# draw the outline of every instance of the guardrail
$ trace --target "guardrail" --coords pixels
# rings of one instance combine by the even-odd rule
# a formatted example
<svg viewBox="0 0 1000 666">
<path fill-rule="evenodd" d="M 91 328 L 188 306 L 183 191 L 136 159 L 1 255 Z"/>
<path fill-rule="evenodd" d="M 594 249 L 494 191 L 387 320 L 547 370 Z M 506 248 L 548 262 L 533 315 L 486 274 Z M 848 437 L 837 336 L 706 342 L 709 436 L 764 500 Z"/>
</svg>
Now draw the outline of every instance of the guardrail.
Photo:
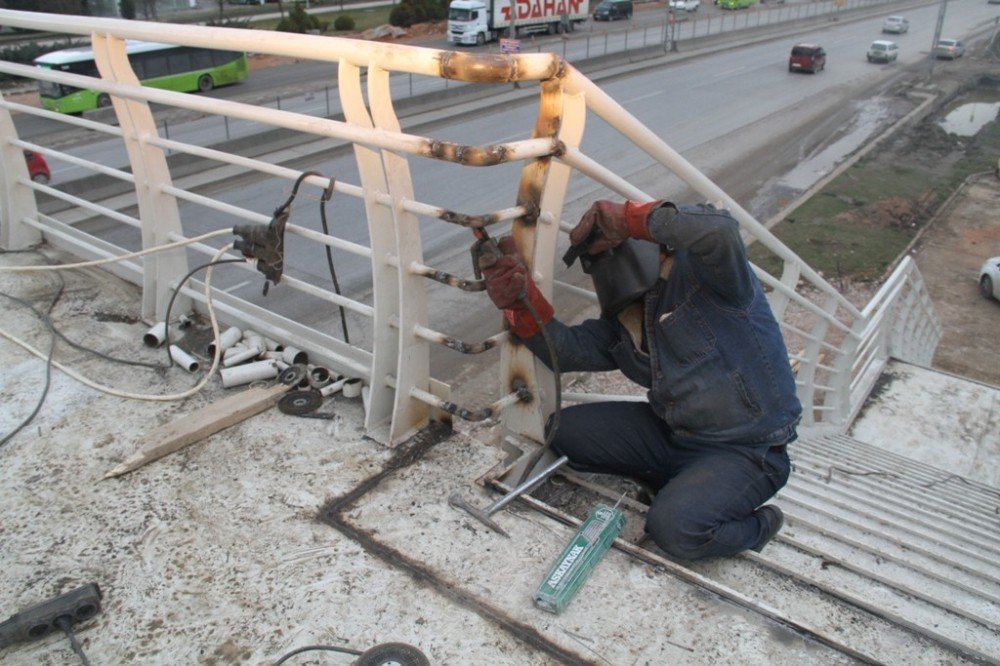
<svg viewBox="0 0 1000 666">
<path fill-rule="evenodd" d="M 474 54 L 316 36 L 179 25 L 164 33 L 162 24 L 81 17 L 68 25 L 63 16 L 0 10 L 0 24 L 91 35 L 101 79 L 0 62 L 0 72 L 107 92 L 112 98 L 118 127 L 0 99 L 0 175 L 4 195 L 0 207 L 0 247 L 16 250 L 43 241 L 87 259 L 117 257 L 136 247 L 154 249 L 177 241 L 191 244 L 114 264 L 107 269 L 142 287 L 142 316 L 151 323 L 162 321 L 176 291 L 175 314 L 205 311 L 210 297 L 220 320 L 301 349 L 340 374 L 364 378 L 366 389 L 366 428 L 372 437 L 394 445 L 406 439 L 432 419 L 499 417 L 508 429 L 541 442 L 544 419 L 552 410 L 552 374 L 521 345 L 510 345 L 503 330 L 483 341 L 465 342 L 428 325 L 438 300 L 483 290 L 481 282 L 425 264 L 420 231 L 452 224 L 474 229 L 508 228 L 531 265 L 542 292 L 559 307 L 560 290 L 581 291 L 553 279 L 557 243 L 573 225 L 561 218 L 571 175 L 579 174 L 619 197 L 648 201 L 651 197 L 580 150 L 587 115 L 597 116 L 621 136 L 623 146 L 645 153 L 709 201 L 730 209 L 746 233 L 781 260 L 782 272 L 776 276 L 757 269 L 788 341 L 807 424 L 842 428 L 859 401 L 863 379 L 890 354 L 928 354 L 936 342 L 933 315 L 923 293 L 916 267 L 905 261 L 869 309 L 858 310 L 729 196 L 576 69 L 553 54 Z M 229 289 L 184 279 L 194 257 L 217 255 L 230 226 L 214 229 L 218 242 L 190 230 L 198 209 L 216 211 L 241 224 L 268 225 L 272 217 L 185 186 L 168 166 L 166 151 L 197 156 L 249 177 L 301 183 L 323 201 L 333 194 L 362 202 L 370 240 L 369 246 L 287 221 L 288 246 L 313 245 L 348 254 L 371 265 L 370 283 L 343 295 L 285 266 L 282 301 L 238 296 Z M 125 54 L 125 38 L 306 58 L 336 64 L 343 121 L 140 86 Z M 492 145 L 467 145 L 403 132 L 393 107 L 389 74 L 396 73 L 501 86 L 537 84 L 540 103 L 531 138 Z M 352 146 L 360 182 L 351 183 L 159 135 L 150 103 L 292 131 L 309 140 L 336 140 Z M 513 207 L 490 211 L 463 212 L 416 199 L 410 163 L 440 160 L 471 170 L 521 164 L 520 178 L 510 184 Z M 449 387 L 432 376 L 430 346 L 473 354 L 501 348 L 501 397 L 484 409 L 452 403 Z M 120 140 L 128 153 L 129 169 L 116 168 L 18 137 L 12 112 L 44 117 Z M 26 148 L 134 185 L 134 197 L 113 202 L 93 200 L 30 180 L 22 154 Z M 332 309 L 342 309 L 364 323 L 361 337 L 353 340 L 326 331 Z M 307 320 L 281 313 L 282 303 L 294 299 L 321 313 Z M 65 210 L 47 215 L 38 204 L 41 196 L 60 201 Z M 110 241 L 132 228 L 135 244 Z M 479 299 L 484 316 L 498 317 L 483 295 Z M 86 219 L 99 219 L 101 230 L 86 231 Z M 259 277 L 251 264 L 232 264 L 237 268 Z M 914 352 L 912 331 L 922 331 Z"/>
</svg>

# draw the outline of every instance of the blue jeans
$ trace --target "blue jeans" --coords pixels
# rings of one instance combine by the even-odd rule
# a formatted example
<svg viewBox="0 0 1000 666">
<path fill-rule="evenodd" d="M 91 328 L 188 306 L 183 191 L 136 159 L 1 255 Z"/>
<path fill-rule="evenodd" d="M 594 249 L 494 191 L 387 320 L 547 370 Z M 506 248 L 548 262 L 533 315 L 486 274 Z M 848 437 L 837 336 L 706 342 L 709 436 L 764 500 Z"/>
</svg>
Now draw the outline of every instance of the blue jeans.
<svg viewBox="0 0 1000 666">
<path fill-rule="evenodd" d="M 695 443 L 676 438 L 667 424 L 655 414 L 646 402 L 609 402 L 573 406 L 562 410 L 559 428 L 552 442 L 554 450 L 569 457 L 571 467 L 576 470 L 632 477 L 657 491 L 647 515 L 646 529 L 660 548 L 672 557 L 685 560 L 732 555 L 754 547 L 763 540 L 769 525 L 753 512 L 785 485 L 791 470 L 785 445 L 759 446 Z"/>
</svg>

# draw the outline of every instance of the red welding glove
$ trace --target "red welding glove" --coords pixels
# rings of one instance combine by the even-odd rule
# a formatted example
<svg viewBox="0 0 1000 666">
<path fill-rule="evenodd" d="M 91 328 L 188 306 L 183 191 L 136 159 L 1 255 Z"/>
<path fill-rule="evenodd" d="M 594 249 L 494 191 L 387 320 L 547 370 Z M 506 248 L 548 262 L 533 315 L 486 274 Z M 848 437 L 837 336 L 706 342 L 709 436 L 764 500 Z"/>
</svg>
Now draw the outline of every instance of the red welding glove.
<svg viewBox="0 0 1000 666">
<path fill-rule="evenodd" d="M 664 202 L 658 200 L 644 203 L 630 201 L 620 204 L 600 199 L 594 203 L 570 233 L 571 244 L 576 245 L 586 242 L 596 228 L 600 233 L 598 238 L 588 246 L 588 254 L 598 254 L 621 243 L 628 238 L 651 241 L 647 226 L 647 219 L 650 212 Z"/>
<path fill-rule="evenodd" d="M 526 266 L 518 254 L 512 237 L 507 236 L 500 239 L 498 244 L 502 257 L 492 253 L 482 253 L 478 259 L 478 266 L 486 281 L 487 292 L 494 304 L 502 310 L 512 332 L 523 339 L 539 333 L 539 325 L 547 324 L 553 317 L 553 308 L 537 288 Z M 537 322 L 526 304 L 531 305 L 538 317 Z"/>
</svg>

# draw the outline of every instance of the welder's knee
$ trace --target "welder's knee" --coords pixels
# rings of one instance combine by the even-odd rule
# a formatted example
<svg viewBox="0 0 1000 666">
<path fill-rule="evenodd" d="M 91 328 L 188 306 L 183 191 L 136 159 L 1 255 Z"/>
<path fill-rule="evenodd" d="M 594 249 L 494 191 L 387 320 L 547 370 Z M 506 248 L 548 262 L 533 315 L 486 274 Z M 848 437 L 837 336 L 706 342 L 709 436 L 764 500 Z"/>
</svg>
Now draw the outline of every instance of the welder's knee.
<svg viewBox="0 0 1000 666">
<path fill-rule="evenodd" d="M 659 548 L 673 558 L 683 560 L 696 560 L 710 555 L 713 545 L 712 530 L 700 520 L 681 510 L 668 506 L 659 506 L 651 509 L 648 514 L 645 528 Z"/>
</svg>

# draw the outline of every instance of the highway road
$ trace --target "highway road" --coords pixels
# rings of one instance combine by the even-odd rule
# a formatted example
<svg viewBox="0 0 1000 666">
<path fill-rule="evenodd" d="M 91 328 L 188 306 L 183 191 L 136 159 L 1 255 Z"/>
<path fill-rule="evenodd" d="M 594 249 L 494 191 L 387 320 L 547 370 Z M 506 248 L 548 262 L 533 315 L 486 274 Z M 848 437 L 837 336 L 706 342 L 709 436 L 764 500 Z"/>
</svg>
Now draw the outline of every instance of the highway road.
<svg viewBox="0 0 1000 666">
<path fill-rule="evenodd" d="M 832 23 L 825 28 L 737 49 L 708 54 L 666 67 L 642 70 L 604 82 L 601 86 L 624 107 L 751 210 L 764 186 L 801 190 L 822 176 L 837 160 L 901 114 L 898 97 L 881 90 L 907 67 L 927 60 L 938 10 L 937 5 L 906 11 L 911 26 L 909 34 L 890 37 L 900 45 L 900 61 L 886 65 L 868 64 L 864 54 L 870 41 L 881 38 L 881 17 L 858 22 Z M 411 166 L 417 199 L 469 214 L 484 213 L 514 205 L 520 171 L 517 165 L 475 169 L 412 159 Z M 658 197 L 690 196 L 684 187 L 640 151 L 624 144 L 608 126 L 592 116 L 588 121 L 582 148 L 589 156 Z M 464 144 L 482 145 L 529 137 L 538 104 L 533 97 L 527 102 L 453 119 L 445 117 L 414 132 Z M 483 297 L 434 287 L 431 326 L 465 340 L 475 342 L 499 331 L 499 319 L 490 315 Z M 217 278 L 237 294 L 312 325 L 335 332 L 340 328 L 334 312 L 316 309 L 314 301 L 278 287 L 265 299 L 260 299 L 260 280 L 247 280 L 247 273 L 221 270 Z M 467 250 L 472 240 L 468 231 L 436 220 L 422 220 L 422 240 L 427 264 L 466 276 L 471 274 Z M 288 181 L 254 179 L 210 192 L 212 197 L 267 214 L 287 198 Z M 368 232 L 361 202 L 338 194 L 327 208 L 333 234 L 367 246 Z M 288 273 L 319 284 L 330 284 L 322 248 L 290 237 L 287 257 Z M 950 2 L 943 36 L 962 37 L 995 16 L 998 8 L 981 2 Z M 828 52 L 827 70 L 815 75 L 788 73 L 788 50 L 795 41 L 819 42 Z M 367 261 L 335 250 L 338 275 L 345 292 L 366 301 L 370 269 Z M 352 183 L 359 183 L 353 152 L 346 150 L 314 155 L 304 167 Z M 188 236 L 229 226 L 240 220 L 190 204 L 182 204 L 181 213 Z M 593 200 L 611 194 L 582 177 L 572 178 L 564 218 L 574 221 Z M 291 222 L 319 230 L 318 192 L 306 190 L 295 204 Z M 467 360 L 447 351 L 435 354 L 435 375 L 449 382 L 469 371 Z M 352 318 L 352 342 L 370 348 L 368 323 Z M 109 239 L 127 246 L 134 242 L 134 231 L 107 231 Z M 827 150 L 836 139 L 840 157 Z M 559 278 L 579 282 L 580 275 Z M 93 160 L 95 147 L 85 149 Z"/>
</svg>

